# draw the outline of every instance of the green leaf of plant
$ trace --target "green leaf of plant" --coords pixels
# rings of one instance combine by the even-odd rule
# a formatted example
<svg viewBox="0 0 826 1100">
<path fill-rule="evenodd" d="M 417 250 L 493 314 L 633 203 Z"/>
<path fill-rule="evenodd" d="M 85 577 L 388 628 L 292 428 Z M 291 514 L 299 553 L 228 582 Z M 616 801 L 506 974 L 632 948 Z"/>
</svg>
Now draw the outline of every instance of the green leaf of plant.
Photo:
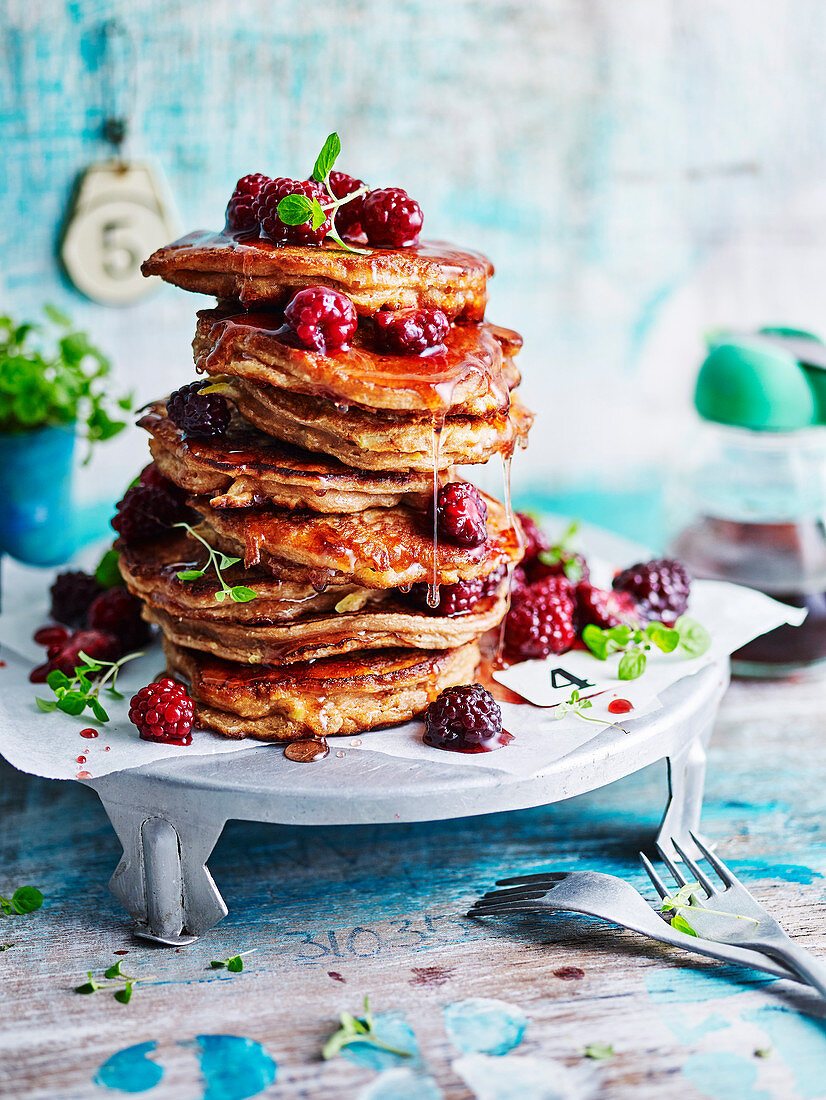
<svg viewBox="0 0 826 1100">
<path fill-rule="evenodd" d="M 313 230 L 318 230 L 324 223 L 327 216 L 317 199 L 312 199 L 312 226 Z"/>
<path fill-rule="evenodd" d="M 90 707 L 95 718 L 102 723 L 107 723 L 109 720 L 109 715 L 97 698 L 92 698 L 89 702 Z M 111 689 L 111 694 L 116 695 L 121 698 L 120 694 Z"/>
<path fill-rule="evenodd" d="M 257 593 L 253 590 L 244 586 L 235 586 L 230 591 L 231 598 L 234 602 L 241 603 L 249 602 L 257 597 Z"/>
<path fill-rule="evenodd" d="M 313 202 L 305 196 L 300 194 L 292 194 L 284 197 L 277 204 L 277 215 L 285 225 L 301 225 L 310 221 L 313 213 Z"/>
<path fill-rule="evenodd" d="M 25 914 L 33 912 L 41 908 L 44 899 L 41 891 L 35 887 L 29 886 L 25 886 L 17 889 L 13 893 L 11 901 L 13 906 L 17 913 L 21 914 Z"/>
<path fill-rule="evenodd" d="M 683 615 L 675 624 L 675 628 L 679 634 L 680 649 L 689 657 L 698 657 L 704 655 L 711 646 L 711 635 L 705 627 L 694 619 Z"/>
<path fill-rule="evenodd" d="M 240 562 L 242 558 L 229 556 L 219 551 L 218 553 L 219 557 L 219 567 L 221 570 L 226 569 Z"/>
<path fill-rule="evenodd" d="M 680 635 L 678 630 L 667 627 L 660 623 L 650 623 L 646 628 L 645 634 L 663 653 L 672 653 L 677 647 L 680 641 Z"/>
<path fill-rule="evenodd" d="M 615 1052 L 613 1045 L 596 1042 L 588 1044 L 583 1051 L 585 1057 L 596 1060 L 604 1060 L 612 1058 Z"/>
<path fill-rule="evenodd" d="M 57 709 L 57 700 L 46 700 L 36 696 L 36 704 L 40 710 L 48 713 Z"/>
<path fill-rule="evenodd" d="M 618 678 L 624 681 L 633 680 L 639 678 L 645 670 L 647 662 L 646 654 L 641 649 L 633 648 L 624 653 L 620 661 L 618 668 Z"/>
<path fill-rule="evenodd" d="M 691 936 L 697 937 L 697 933 L 681 913 L 677 912 L 670 918 L 670 924 L 674 929 Z"/>
<path fill-rule="evenodd" d="M 87 698 L 78 692 L 69 692 L 57 701 L 57 708 L 63 712 L 73 716 L 78 716 L 83 712 L 86 706 Z"/>
<path fill-rule="evenodd" d="M 106 589 L 125 586 L 125 582 L 119 570 L 119 552 L 111 548 L 105 552 L 97 566 L 94 574 L 97 581 Z"/>
<path fill-rule="evenodd" d="M 228 971 L 236 973 L 243 971 L 243 959 L 239 954 L 233 957 L 228 959 L 226 964 Z"/>
<path fill-rule="evenodd" d="M 55 668 L 47 675 L 46 682 L 49 687 L 54 691 L 64 688 L 69 686 L 71 682 L 70 678 L 63 672 Z"/>
<path fill-rule="evenodd" d="M 620 648 L 625 647 L 631 640 L 635 632 L 631 626 L 626 624 L 620 624 L 616 626 L 609 628 L 605 631 L 607 637 L 611 643 Z"/>
<path fill-rule="evenodd" d="M 337 133 L 333 132 L 327 137 L 317 158 L 313 169 L 312 178 L 319 182 L 324 182 L 332 169 L 341 151 L 341 143 Z"/>
<path fill-rule="evenodd" d="M 114 998 L 121 1003 L 126 1004 L 131 1000 L 132 995 L 133 983 L 128 981 L 126 982 L 125 988 L 114 991 Z"/>
<path fill-rule="evenodd" d="M 70 327 L 71 321 L 67 315 L 51 304 L 48 303 L 43 306 L 43 310 L 48 319 L 54 323 L 62 327 Z"/>
<path fill-rule="evenodd" d="M 205 574 L 205 570 L 195 569 L 181 571 L 176 573 L 176 576 L 179 580 L 186 581 L 194 580 L 202 578 Z"/>
<path fill-rule="evenodd" d="M 118 960 L 117 962 L 104 971 L 104 976 L 109 979 L 122 976 L 121 965 L 121 960 Z"/>
<path fill-rule="evenodd" d="M 600 628 L 592 624 L 587 624 L 584 629 L 582 636 L 582 641 L 598 660 L 607 661 L 608 651 L 608 638 L 606 632 Z"/>
<path fill-rule="evenodd" d="M 215 593 L 215 600 L 219 603 L 223 603 L 229 593 L 225 590 L 220 590 Z"/>
<path fill-rule="evenodd" d="M 210 964 L 211 968 L 216 969 L 221 969 L 226 966 L 226 962 L 221 960 L 212 960 Z"/>
<path fill-rule="evenodd" d="M 91 994 L 97 991 L 99 987 L 94 981 L 91 980 L 75 988 L 75 992 L 81 994 Z"/>
</svg>

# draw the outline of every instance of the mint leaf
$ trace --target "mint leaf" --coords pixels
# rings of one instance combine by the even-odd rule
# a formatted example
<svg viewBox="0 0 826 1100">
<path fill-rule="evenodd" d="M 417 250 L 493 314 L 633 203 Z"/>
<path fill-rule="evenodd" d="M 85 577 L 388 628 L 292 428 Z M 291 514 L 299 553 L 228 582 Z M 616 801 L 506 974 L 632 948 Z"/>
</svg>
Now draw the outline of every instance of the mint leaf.
<svg viewBox="0 0 826 1100">
<path fill-rule="evenodd" d="M 313 215 L 313 201 L 301 194 L 292 194 L 284 197 L 277 204 L 277 215 L 285 225 L 301 225 L 307 223 Z"/>
<path fill-rule="evenodd" d="M 327 216 L 317 199 L 312 199 L 312 230 L 318 230 L 324 223 Z"/>
<path fill-rule="evenodd" d="M 194 580 L 202 578 L 205 574 L 205 570 L 192 569 L 181 571 L 176 573 L 176 576 L 179 580 L 186 581 Z"/>
<path fill-rule="evenodd" d="M 65 713 L 73 716 L 77 716 L 81 714 L 85 708 L 86 704 L 86 696 L 78 692 L 68 692 L 59 699 L 57 703 L 57 709 Z"/>
<path fill-rule="evenodd" d="M 645 670 L 647 662 L 647 656 L 643 650 L 635 647 L 623 654 L 618 667 L 618 678 L 624 681 L 633 680 L 640 677 Z"/>
<path fill-rule="evenodd" d="M 674 929 L 691 936 L 697 937 L 697 933 L 691 926 L 687 920 L 679 913 L 675 913 L 673 917 L 671 917 L 670 922 L 671 925 Z"/>
<path fill-rule="evenodd" d="M 711 636 L 708 630 L 697 621 L 687 616 L 681 616 L 675 624 L 675 628 L 679 635 L 680 650 L 690 657 L 698 657 L 704 655 L 711 646 Z"/>
<path fill-rule="evenodd" d="M 680 634 L 678 630 L 667 627 L 661 623 L 650 623 L 647 627 L 645 633 L 648 638 L 664 653 L 670 653 L 674 651 L 680 642 Z"/>
<path fill-rule="evenodd" d="M 230 589 L 230 596 L 233 601 L 239 603 L 245 603 L 257 598 L 257 593 L 248 587 L 242 586 L 236 586 Z"/>
<path fill-rule="evenodd" d="M 315 162 L 312 174 L 313 179 L 322 183 L 326 181 L 341 151 L 341 142 L 337 133 L 333 132 L 327 138 Z"/>
<path fill-rule="evenodd" d="M 607 660 L 609 640 L 606 632 L 600 628 L 592 624 L 585 625 L 582 635 L 582 641 L 586 646 L 594 655 L 598 659 L 603 661 Z"/>
<path fill-rule="evenodd" d="M 25 886 L 16 889 L 12 895 L 11 902 L 12 907 L 17 914 L 27 914 L 37 910 L 43 905 L 43 895 L 40 890 L 31 886 Z"/>
<path fill-rule="evenodd" d="M 57 709 L 57 700 L 45 700 L 36 696 L 36 704 L 40 710 L 48 713 Z"/>
<path fill-rule="evenodd" d="M 58 669 L 54 669 L 47 675 L 46 682 L 49 687 L 54 691 L 68 687 L 72 680 L 64 673 Z"/>
</svg>

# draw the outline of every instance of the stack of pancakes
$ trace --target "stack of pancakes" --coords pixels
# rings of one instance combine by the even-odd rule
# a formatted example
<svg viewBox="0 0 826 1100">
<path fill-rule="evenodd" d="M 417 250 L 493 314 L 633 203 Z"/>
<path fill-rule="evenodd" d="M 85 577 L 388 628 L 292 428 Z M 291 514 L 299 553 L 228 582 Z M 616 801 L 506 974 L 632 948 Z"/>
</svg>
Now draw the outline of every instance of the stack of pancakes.
<svg viewBox="0 0 826 1100">
<path fill-rule="evenodd" d="M 220 305 L 199 313 L 194 345 L 196 369 L 234 408 L 227 433 L 210 439 L 188 437 L 166 414 L 166 401 L 156 402 L 141 419 L 158 472 L 185 491 L 198 522 L 165 538 L 121 545 L 121 569 L 129 589 L 143 601 L 145 618 L 161 627 L 170 673 L 188 680 L 199 724 L 230 736 L 282 741 L 363 731 L 418 716 L 445 687 L 471 682 L 479 663 L 479 637 L 499 624 L 507 611 L 509 571 L 521 558 L 520 532 L 505 506 L 487 496 L 487 540 L 475 548 L 456 545 L 434 534 L 433 497 L 458 464 L 481 463 L 497 453 L 507 459 L 526 437 L 532 418 L 513 393 L 520 379 L 514 360 L 521 343 L 517 334 L 485 322 L 486 282 L 493 269 L 486 258 L 438 243 L 352 254 L 332 246 L 281 246 L 231 235 L 198 233 L 156 251 L 142 270 L 186 289 L 216 295 Z M 359 328 L 349 347 L 330 353 L 305 350 L 287 338 L 282 308 L 297 289 L 321 284 L 348 294 L 359 315 Z M 372 317 L 378 309 L 441 308 L 452 322 L 444 347 L 422 355 L 389 355 L 379 350 Z M 478 597 L 464 613 L 448 615 L 433 607 L 440 586 L 468 582 Z M 256 597 L 237 603 L 222 590 L 240 584 Z M 226 563 L 221 583 L 204 542 Z M 201 570 L 204 576 L 182 580 L 177 574 Z"/>
</svg>

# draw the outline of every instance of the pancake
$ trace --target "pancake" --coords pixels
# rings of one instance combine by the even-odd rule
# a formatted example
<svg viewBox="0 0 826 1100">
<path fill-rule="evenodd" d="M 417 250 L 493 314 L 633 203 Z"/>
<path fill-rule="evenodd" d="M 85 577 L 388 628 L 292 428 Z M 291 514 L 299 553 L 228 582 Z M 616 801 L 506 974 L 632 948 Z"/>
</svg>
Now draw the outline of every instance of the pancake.
<svg viewBox="0 0 826 1100">
<path fill-rule="evenodd" d="M 281 246 L 249 236 L 197 231 L 155 251 L 140 268 L 145 276 L 157 275 L 175 286 L 252 306 L 263 302 L 272 307 L 281 306 L 298 288 L 314 285 L 327 285 L 348 294 L 360 314 L 370 316 L 382 308 L 440 308 L 450 319 L 483 320 L 487 300 L 486 281 L 494 273 L 490 260 L 478 253 L 462 250 L 443 242 L 424 242 L 414 247 L 399 249 L 368 249 L 364 255 L 348 252 L 331 243 L 320 246 Z"/>
<path fill-rule="evenodd" d="M 243 557 L 247 567 L 259 565 L 283 580 L 308 580 L 319 588 L 325 585 L 356 584 L 366 588 L 397 588 L 432 579 L 434 551 L 432 529 L 426 513 L 403 505 L 335 516 L 312 513 L 299 514 L 282 509 L 254 510 L 213 510 L 206 498 L 190 498 L 190 504 L 206 519 L 196 530 L 211 545 L 233 556 Z M 516 529 L 509 523 L 504 506 L 483 493 L 488 510 L 486 543 L 475 547 L 460 547 L 443 540 L 438 542 L 436 580 L 441 585 L 488 575 L 497 567 L 518 562 L 523 554 Z"/>
<path fill-rule="evenodd" d="M 199 311 L 194 346 L 196 369 L 214 375 L 229 375 L 291 391 L 368 409 L 445 415 L 449 413 L 480 416 L 508 410 L 510 388 L 502 370 L 505 362 L 514 358 L 521 346 L 521 338 L 514 332 L 485 323 L 452 325 L 445 340 L 444 349 L 421 355 L 388 355 L 377 349 L 373 322 L 362 320 L 349 348 L 325 354 L 291 345 L 281 314 L 233 312 L 219 309 Z"/>
<path fill-rule="evenodd" d="M 440 435 L 435 438 L 433 421 L 429 418 L 411 415 L 371 413 L 351 406 L 345 414 L 334 403 L 234 378 L 222 384 L 222 392 L 234 402 L 245 418 L 266 433 L 290 443 L 333 456 L 346 465 L 374 471 L 415 471 L 432 473 L 434 465 L 434 441 L 437 445 L 436 465 L 442 472 L 454 466 L 484 463 L 497 454 L 511 456 L 518 441 L 524 447 L 534 416 L 513 394 L 509 412 L 485 417 L 446 417 Z"/>
<path fill-rule="evenodd" d="M 336 513 L 355 512 L 370 507 L 387 507 L 402 503 L 425 508 L 432 497 L 432 477 L 430 473 L 371 473 L 348 467 L 328 455 L 313 454 L 273 438 L 250 425 L 238 414 L 234 415 L 226 434 L 213 439 L 191 439 L 167 417 L 164 403 L 157 403 L 137 423 L 151 434 L 150 451 L 161 474 L 190 493 L 210 496 L 212 508 L 243 508 L 270 504 L 282 507 Z"/>
<path fill-rule="evenodd" d="M 291 664 L 361 651 L 401 647 L 419 649 L 447 649 L 477 640 L 482 634 L 498 625 L 506 613 L 508 581 L 504 579 L 493 595 L 483 598 L 472 612 L 454 617 L 446 617 L 417 610 L 396 590 L 388 590 L 377 603 L 368 602 L 361 609 L 323 614 L 306 614 L 288 623 L 212 621 L 171 614 L 146 602 L 142 616 L 149 622 L 157 624 L 169 640 L 182 647 L 204 651 L 223 658 L 247 664 Z M 356 604 L 368 596 L 353 594 Z"/>
<path fill-rule="evenodd" d="M 471 682 L 480 657 L 475 641 L 456 648 L 437 651 L 398 649 L 353 654 L 285 666 L 251 666 L 234 663 L 183 648 L 164 639 L 169 674 L 188 681 L 198 724 L 234 739 L 248 737 L 266 741 L 288 741 L 307 736 L 345 735 L 394 725 L 418 716 L 444 688 Z"/>
</svg>

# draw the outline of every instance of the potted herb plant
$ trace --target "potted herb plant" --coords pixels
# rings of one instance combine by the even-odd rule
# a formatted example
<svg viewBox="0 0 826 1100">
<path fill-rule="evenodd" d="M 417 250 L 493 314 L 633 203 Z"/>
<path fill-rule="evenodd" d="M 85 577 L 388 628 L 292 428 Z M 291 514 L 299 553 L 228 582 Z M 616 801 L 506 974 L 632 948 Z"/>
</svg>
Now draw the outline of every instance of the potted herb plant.
<svg viewBox="0 0 826 1100">
<path fill-rule="evenodd" d="M 131 396 L 112 400 L 106 391 L 112 366 L 106 356 L 58 310 L 46 306 L 44 324 L 17 323 L 10 317 L 0 316 L 0 550 L 31 564 L 52 564 L 66 559 L 74 549 L 71 497 L 74 457 L 77 437 L 86 439 L 88 448 L 84 461 L 88 461 L 92 444 L 114 437 L 125 425 L 119 414 L 131 407 Z"/>
</svg>

